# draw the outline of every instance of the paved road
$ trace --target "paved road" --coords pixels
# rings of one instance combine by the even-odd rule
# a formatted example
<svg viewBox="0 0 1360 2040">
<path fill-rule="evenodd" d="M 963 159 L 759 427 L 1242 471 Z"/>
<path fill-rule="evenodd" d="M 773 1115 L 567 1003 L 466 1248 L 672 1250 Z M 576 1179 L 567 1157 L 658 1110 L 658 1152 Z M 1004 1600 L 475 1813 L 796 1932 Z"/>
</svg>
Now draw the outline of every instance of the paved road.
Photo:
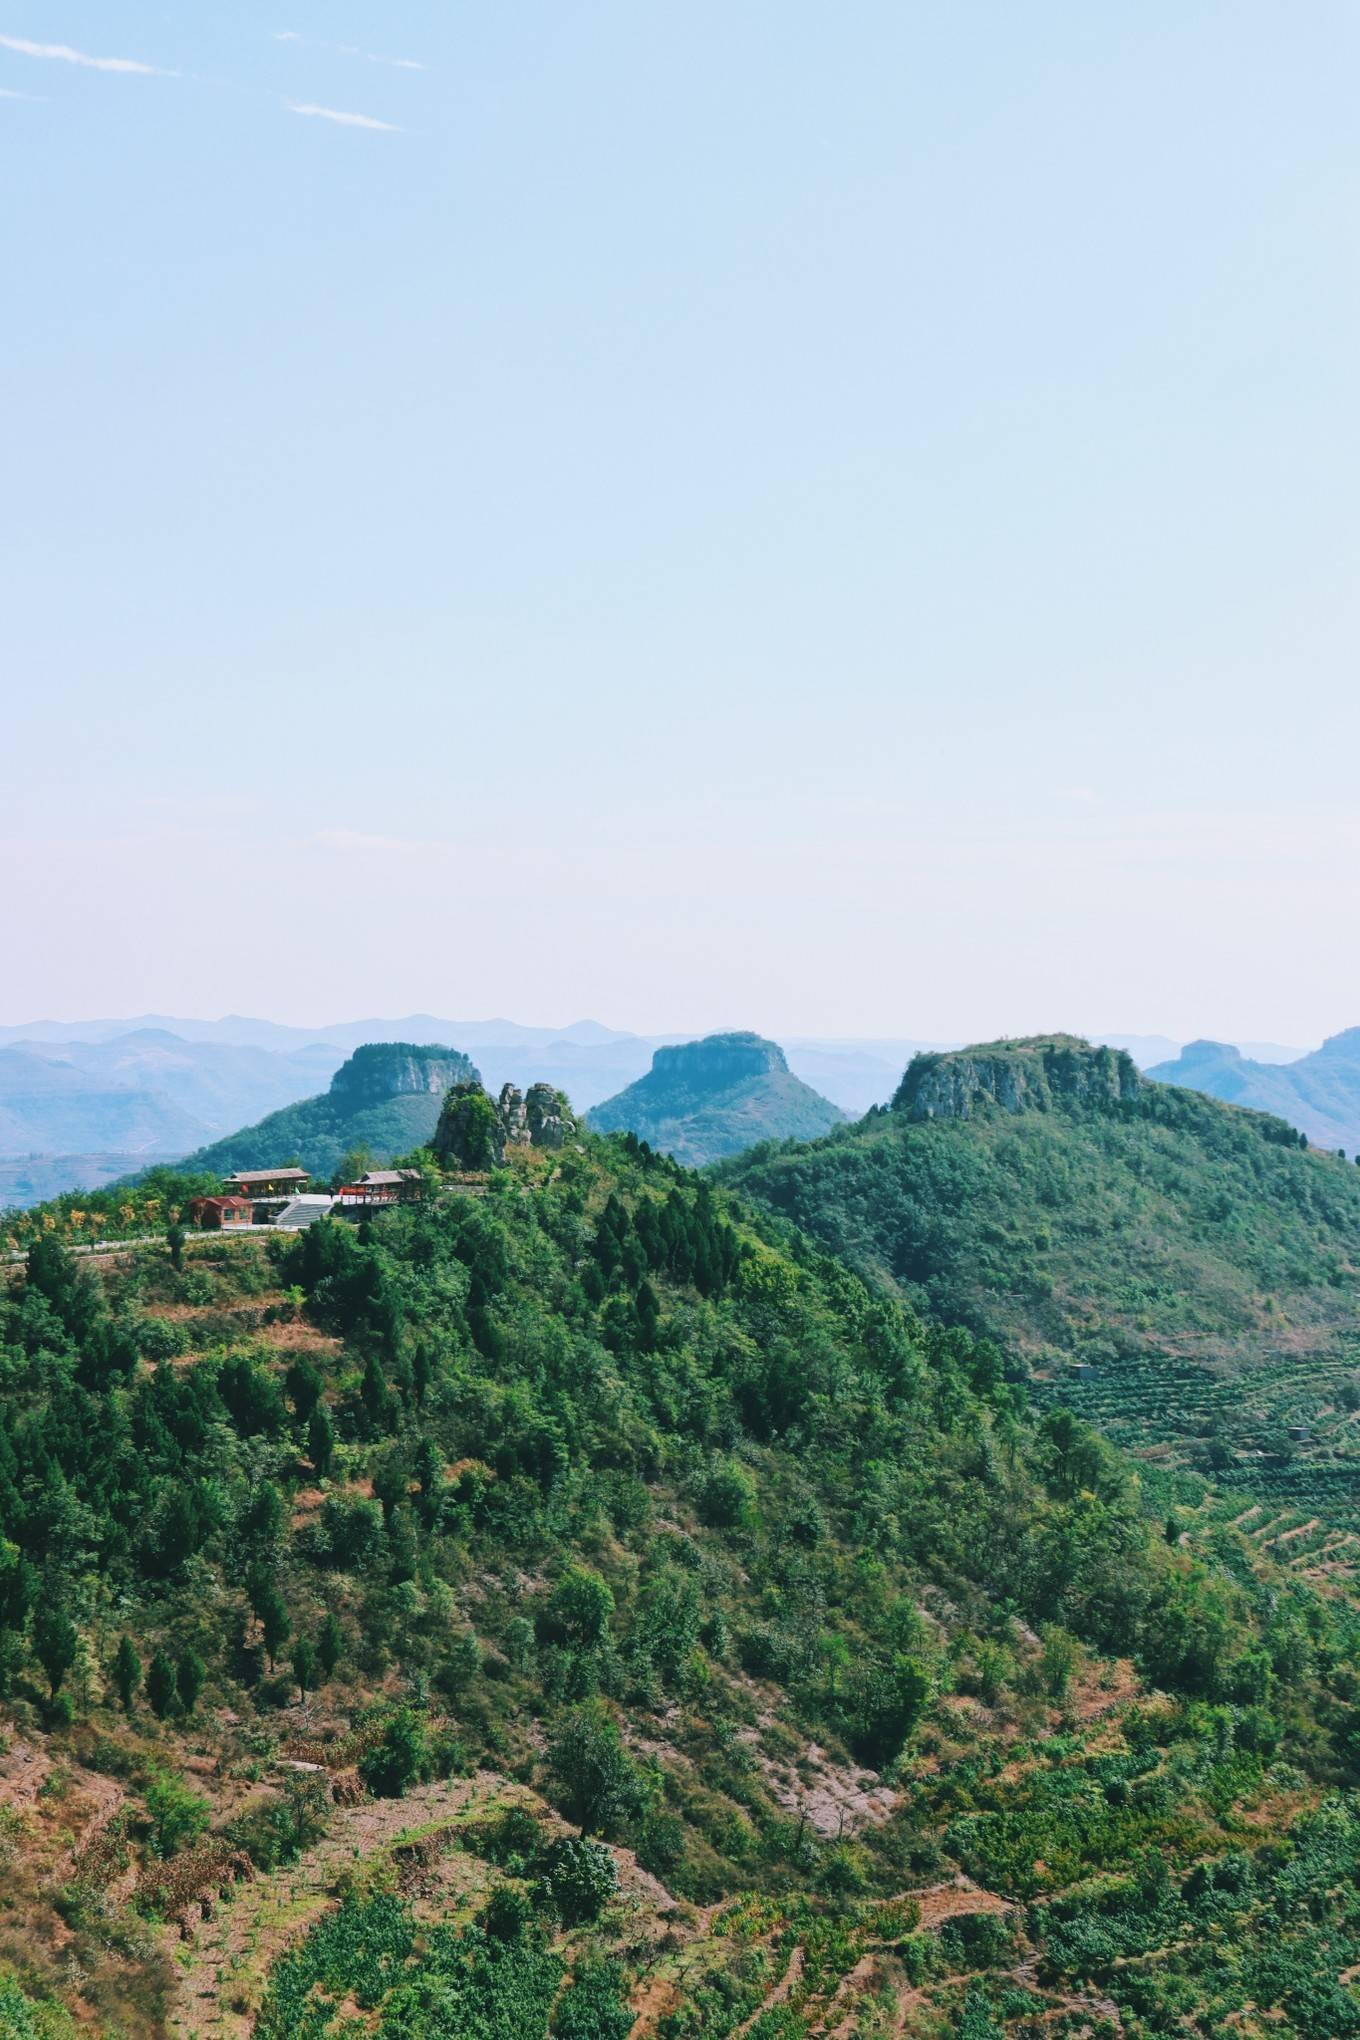
<svg viewBox="0 0 1360 2040">
<path fill-rule="evenodd" d="M 116 1254 L 144 1245 L 165 1244 L 165 1231 L 119 1239 L 81 1243 L 63 1242 L 74 1256 L 83 1257 Z M 185 1249 L 188 1254 L 196 1247 L 211 1243 L 215 1245 L 243 1234 L 257 1235 L 275 1233 L 278 1229 L 272 1225 L 253 1224 L 232 1227 L 224 1231 L 201 1233 L 186 1231 Z M 25 1261 L 27 1249 L 6 1253 L 0 1260 L 4 1265 L 20 1265 Z"/>
</svg>

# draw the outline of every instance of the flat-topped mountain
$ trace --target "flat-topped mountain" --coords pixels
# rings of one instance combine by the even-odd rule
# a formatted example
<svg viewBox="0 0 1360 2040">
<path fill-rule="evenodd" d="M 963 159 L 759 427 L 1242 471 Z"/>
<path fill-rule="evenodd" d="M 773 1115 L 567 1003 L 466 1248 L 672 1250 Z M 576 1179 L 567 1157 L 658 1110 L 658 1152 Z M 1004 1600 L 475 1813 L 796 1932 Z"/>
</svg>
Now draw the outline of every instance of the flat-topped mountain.
<svg viewBox="0 0 1360 2040">
<path fill-rule="evenodd" d="M 887 1288 L 935 1315 L 991 1334 L 1041 1379 L 1123 1439 L 1261 1493 L 1299 1495 L 1301 1505 L 1360 1528 L 1360 1440 L 1349 1414 L 1360 1397 L 1360 1169 L 1302 1145 L 1287 1121 L 1145 1079 L 1123 1053 L 1055 1035 L 914 1057 L 891 1106 L 803 1148 L 741 1156 L 720 1175 L 789 1219 Z"/>
<path fill-rule="evenodd" d="M 360 1048 L 336 1071 L 327 1093 L 301 1101 L 191 1155 L 182 1166 L 188 1171 L 209 1170 L 221 1173 L 276 1165 L 294 1158 L 316 1178 L 330 1177 L 346 1154 L 364 1149 L 376 1165 L 428 1142 L 434 1132 L 445 1092 L 456 1084 L 480 1081 L 468 1057 L 441 1044 L 371 1043 Z"/>
<path fill-rule="evenodd" d="M 918 1122 L 938 1118 L 968 1118 L 979 1108 L 991 1104 L 1006 1112 L 1048 1111 L 1061 1103 L 1116 1105 L 1137 1100 L 1144 1082 L 1130 1056 L 1123 1050 L 1090 1044 L 1074 1036 L 1056 1035 L 1002 1041 L 954 1052 L 919 1054 L 913 1058 L 893 1099 L 891 1108 Z"/>
<path fill-rule="evenodd" d="M 598 1132 L 629 1131 L 692 1167 L 730 1156 L 758 1142 L 815 1139 L 845 1120 L 843 1112 L 790 1072 L 783 1049 L 751 1032 L 733 1032 L 656 1050 L 649 1073 L 590 1112 L 589 1123 Z"/>
<path fill-rule="evenodd" d="M 1318 1049 L 1284 1065 L 1253 1060 L 1231 1045 L 1207 1039 L 1188 1043 L 1177 1059 L 1155 1066 L 1148 1074 L 1157 1081 L 1190 1088 L 1223 1100 L 1279 1114 L 1298 1126 L 1317 1146 L 1360 1153 L 1360 1028 L 1349 1028 L 1327 1039 Z"/>
<path fill-rule="evenodd" d="M 440 1098 L 452 1084 L 466 1080 L 470 1065 L 465 1054 L 439 1045 L 416 1046 L 401 1042 L 368 1044 L 358 1048 L 333 1076 L 329 1096 L 357 1111 L 399 1097 L 432 1095 Z"/>
</svg>

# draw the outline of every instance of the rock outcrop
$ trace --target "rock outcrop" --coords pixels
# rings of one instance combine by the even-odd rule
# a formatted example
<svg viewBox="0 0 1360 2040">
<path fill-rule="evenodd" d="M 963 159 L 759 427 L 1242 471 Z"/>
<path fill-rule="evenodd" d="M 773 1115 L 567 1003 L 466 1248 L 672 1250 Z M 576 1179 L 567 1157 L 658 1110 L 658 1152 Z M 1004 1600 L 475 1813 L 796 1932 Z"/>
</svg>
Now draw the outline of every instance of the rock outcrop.
<svg viewBox="0 0 1360 2040">
<path fill-rule="evenodd" d="M 1137 1100 L 1145 1086 L 1135 1065 L 1125 1051 L 1092 1045 L 1076 1037 L 1058 1035 L 1000 1042 L 949 1053 L 922 1053 L 913 1058 L 893 1100 L 893 1109 L 918 1122 L 935 1119 L 967 1119 L 979 1110 L 995 1109 L 1008 1113 L 1052 1110 L 1056 1105 L 1110 1107 Z"/>
<path fill-rule="evenodd" d="M 525 1100 L 525 1111 L 530 1145 L 550 1149 L 560 1149 L 576 1131 L 576 1121 L 564 1095 L 545 1083 L 536 1083 L 530 1087 Z"/>
<path fill-rule="evenodd" d="M 526 1095 L 507 1082 L 494 1102 L 478 1081 L 456 1083 L 446 1096 L 431 1146 L 444 1167 L 478 1173 L 501 1165 L 507 1149 L 518 1146 L 559 1150 L 575 1132 L 577 1122 L 564 1095 L 546 1083 L 533 1084 Z"/>
</svg>

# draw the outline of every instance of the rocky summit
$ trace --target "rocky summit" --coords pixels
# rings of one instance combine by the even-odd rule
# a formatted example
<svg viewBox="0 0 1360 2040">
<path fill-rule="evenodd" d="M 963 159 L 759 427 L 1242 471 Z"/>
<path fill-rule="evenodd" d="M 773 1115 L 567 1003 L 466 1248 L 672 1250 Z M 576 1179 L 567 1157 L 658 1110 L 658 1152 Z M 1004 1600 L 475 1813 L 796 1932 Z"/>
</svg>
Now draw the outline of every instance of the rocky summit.
<svg viewBox="0 0 1360 2040">
<path fill-rule="evenodd" d="M 910 1063 L 892 1103 L 912 1121 L 968 1118 L 978 1110 L 993 1106 L 1007 1113 L 1051 1110 L 1056 1102 L 1115 1106 L 1138 1098 L 1144 1082 L 1127 1052 L 1107 1047 L 1095 1047 L 1078 1037 L 1057 1035 L 1003 1041 L 956 1052 L 918 1054 Z"/>
<path fill-rule="evenodd" d="M 458 1082 L 446 1096 L 430 1147 L 445 1168 L 474 1172 L 484 1171 L 502 1164 L 507 1149 L 518 1146 L 548 1149 L 561 1148 L 576 1130 L 576 1119 L 565 1096 L 546 1083 L 532 1084 L 525 1095 L 511 1083 L 505 1084 L 495 1102 L 476 1079 Z"/>
<path fill-rule="evenodd" d="M 441 1097 L 450 1086 L 466 1079 L 471 1066 L 465 1054 L 441 1045 L 422 1045 L 397 1042 L 367 1044 L 358 1048 L 332 1077 L 330 1096 L 357 1107 L 379 1103 L 390 1098 L 426 1094 Z"/>
</svg>

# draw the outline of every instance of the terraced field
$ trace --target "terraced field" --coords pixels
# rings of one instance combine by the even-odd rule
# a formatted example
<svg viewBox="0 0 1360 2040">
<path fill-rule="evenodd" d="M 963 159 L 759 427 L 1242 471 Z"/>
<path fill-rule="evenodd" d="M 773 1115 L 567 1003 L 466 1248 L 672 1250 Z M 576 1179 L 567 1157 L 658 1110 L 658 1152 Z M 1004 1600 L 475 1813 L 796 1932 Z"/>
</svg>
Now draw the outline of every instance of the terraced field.
<svg viewBox="0 0 1360 2040">
<path fill-rule="evenodd" d="M 1034 1384 L 1042 1400 L 1063 1403 L 1154 1467 L 1193 1467 L 1226 1493 L 1291 1516 L 1281 1527 L 1304 1538 L 1310 1551 L 1328 1530 L 1339 1534 L 1330 1551 L 1337 1562 L 1360 1531 L 1360 1417 L 1358 1379 L 1360 1338 L 1340 1332 L 1325 1350 L 1268 1354 L 1248 1370 L 1231 1372 L 1166 1354 L 1129 1356 L 1082 1373 L 1066 1368 L 1047 1370 Z M 1319 1539 L 1302 1529 L 1310 1512 L 1319 1516 Z"/>
</svg>

